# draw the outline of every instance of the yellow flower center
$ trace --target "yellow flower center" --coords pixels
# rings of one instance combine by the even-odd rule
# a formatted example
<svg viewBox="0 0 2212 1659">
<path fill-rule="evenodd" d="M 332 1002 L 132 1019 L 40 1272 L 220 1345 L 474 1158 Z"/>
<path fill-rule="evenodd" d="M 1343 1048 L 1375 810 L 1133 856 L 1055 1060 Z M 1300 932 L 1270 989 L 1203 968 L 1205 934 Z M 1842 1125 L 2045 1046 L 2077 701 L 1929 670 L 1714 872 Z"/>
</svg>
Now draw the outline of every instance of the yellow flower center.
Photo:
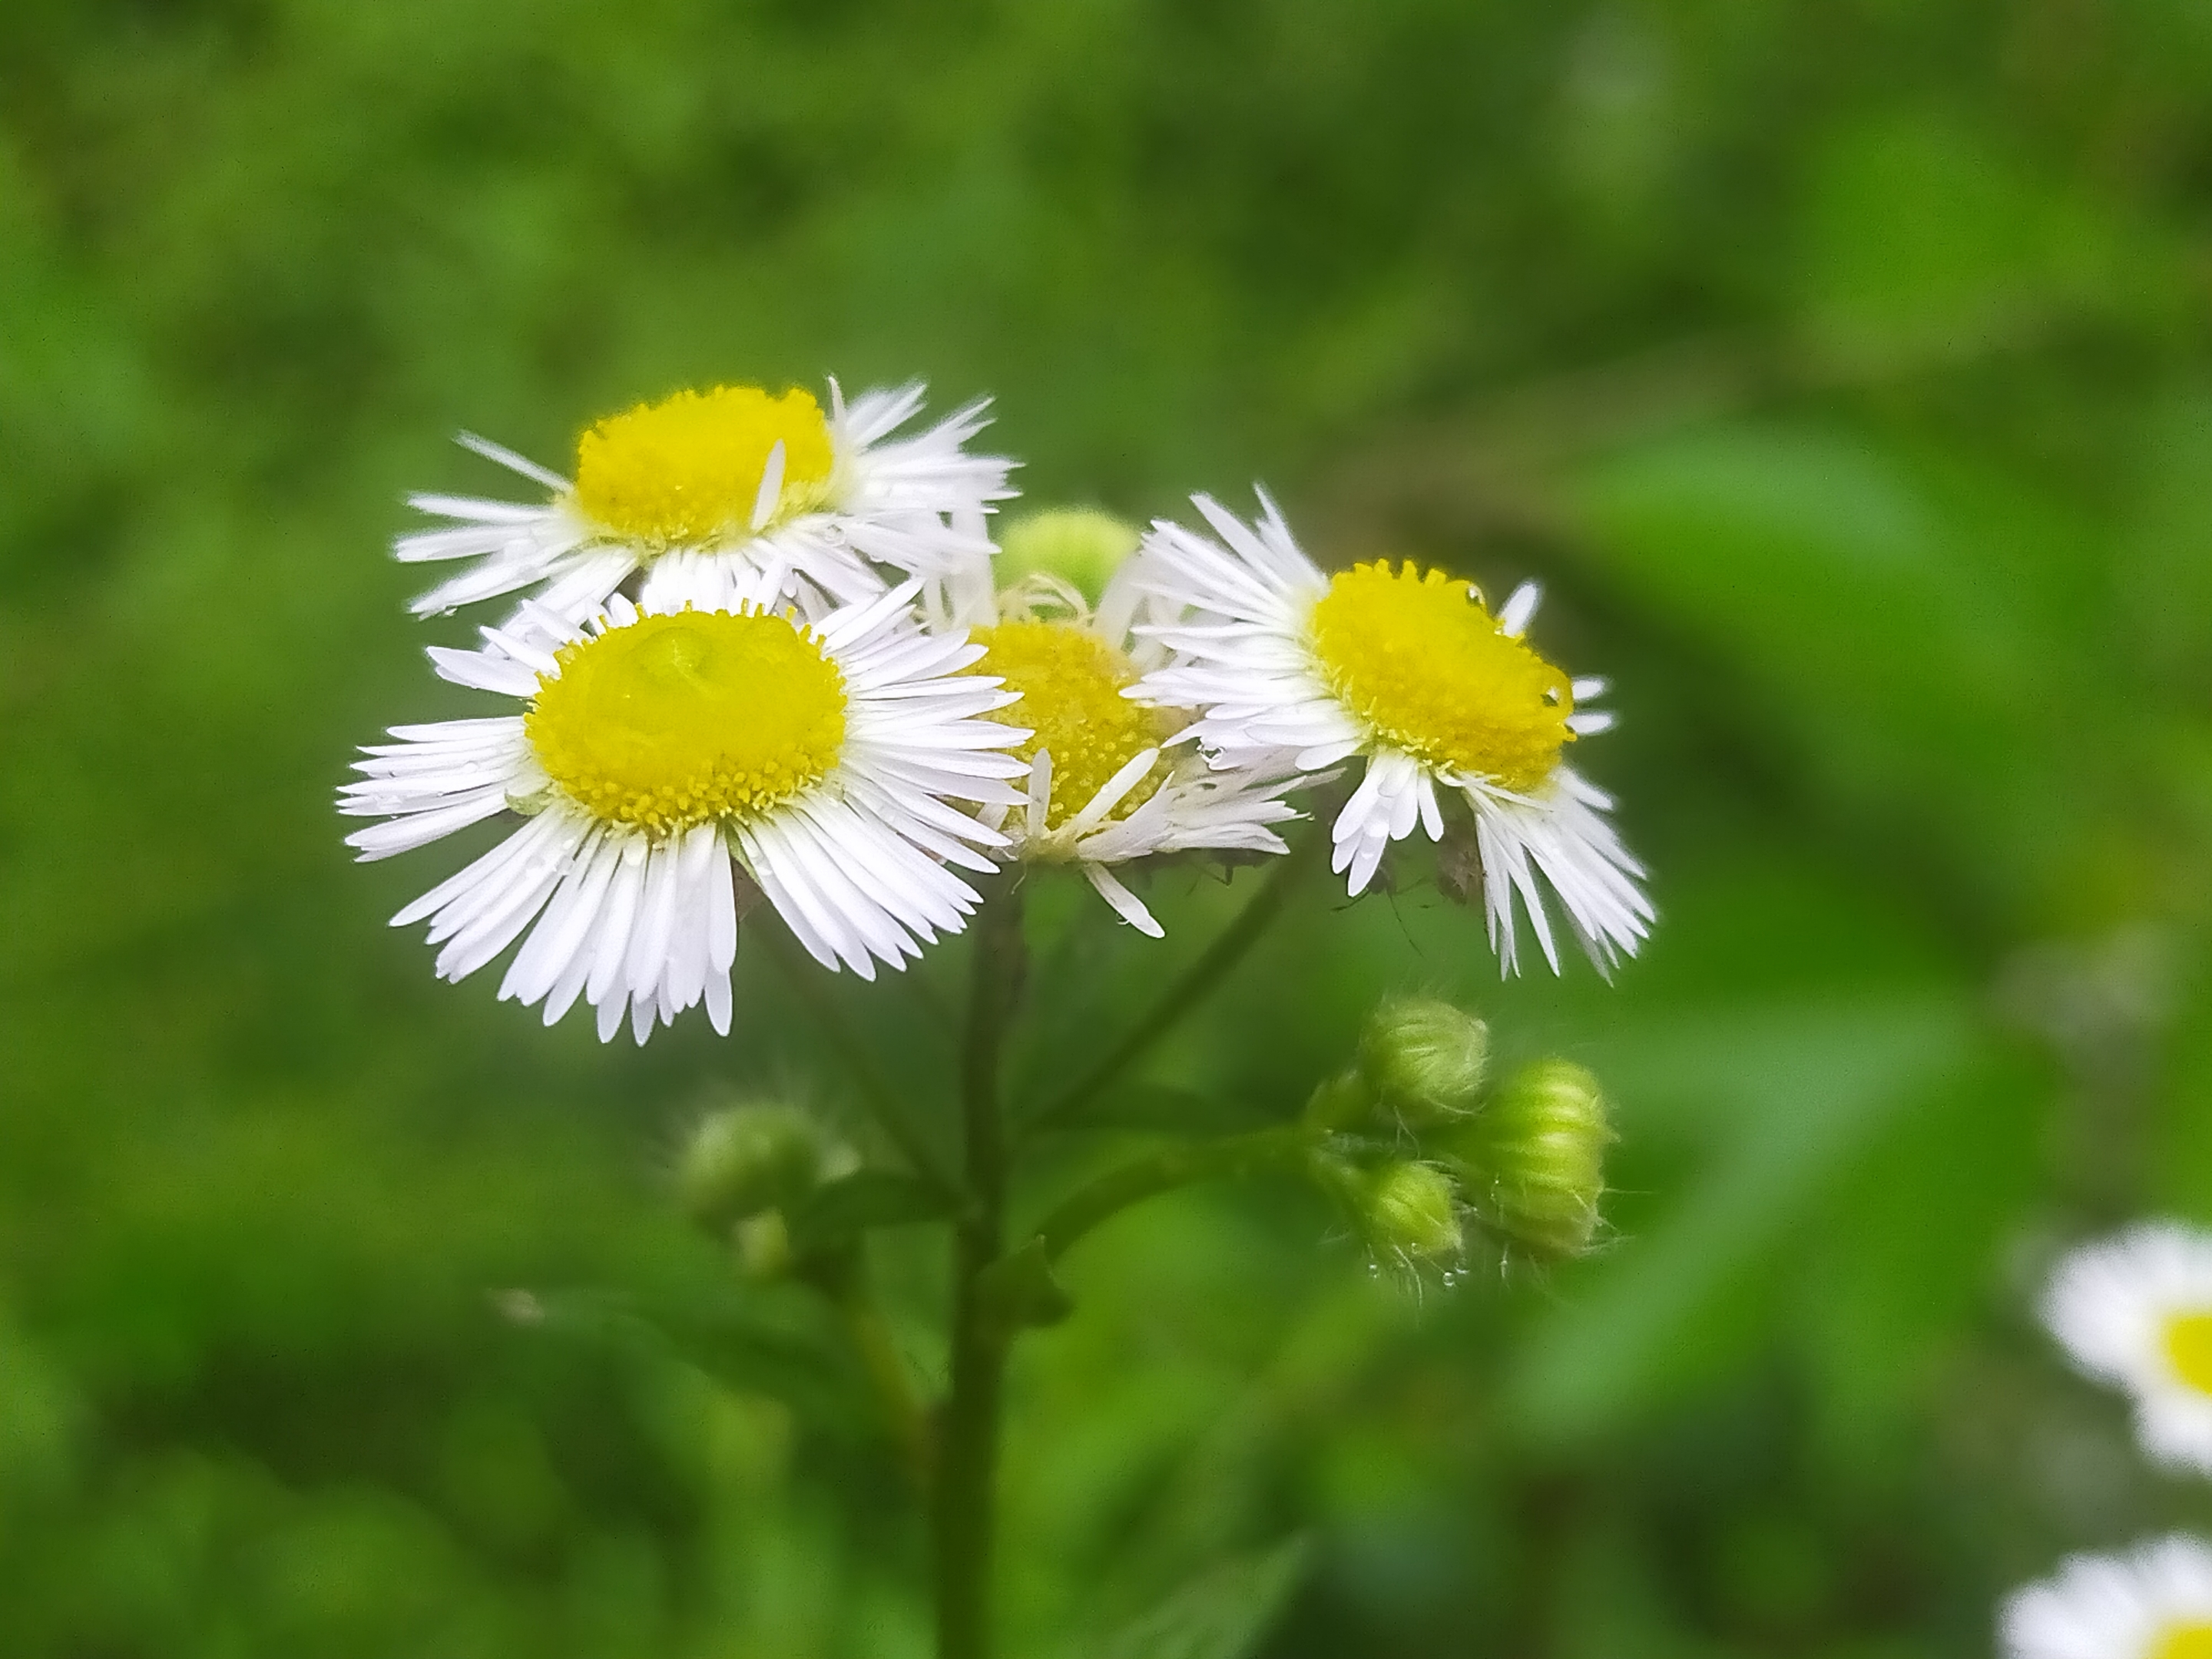
<svg viewBox="0 0 2212 1659">
<path fill-rule="evenodd" d="M 2197 1311 L 2176 1314 L 2166 1321 L 2162 1336 L 2166 1352 L 2181 1382 L 2202 1393 L 2212 1395 L 2212 1311 Z M 2212 1659 L 2212 1650 L 2208 1650 L 2208 1659 Z"/>
<path fill-rule="evenodd" d="M 974 630 L 973 638 L 988 650 L 970 672 L 1001 677 L 1019 700 L 993 712 L 992 718 L 1007 725 L 1032 727 L 1032 735 L 1013 750 L 1025 762 L 1047 750 L 1053 760 L 1047 827 L 1055 830 L 1088 805 L 1099 789 L 1136 756 L 1162 743 L 1172 732 L 1160 712 L 1132 702 L 1120 693 L 1139 678 L 1139 671 L 1127 655 L 1080 623 L 1018 619 Z M 1164 769 L 1157 769 L 1111 809 L 1109 819 L 1124 818 L 1158 791 Z"/>
<path fill-rule="evenodd" d="M 1573 708 L 1568 677 L 1518 640 L 1507 636 L 1466 584 L 1434 569 L 1422 574 L 1409 560 L 1397 573 L 1380 561 L 1337 574 L 1312 613 L 1310 641 L 1330 687 L 1375 740 L 1402 750 L 1428 766 L 1473 774 L 1515 790 L 1532 790 L 1550 776 L 1571 732 L 1565 723 Z"/>
<path fill-rule="evenodd" d="M 845 738 L 847 702 L 842 673 L 812 636 L 777 614 L 688 611 L 648 617 L 559 649 L 559 674 L 543 676 L 525 728 L 540 765 L 566 793 L 597 817 L 665 836 L 713 819 L 748 817 L 768 811 L 823 779 L 837 763 Z"/>
<path fill-rule="evenodd" d="M 767 523 L 772 524 L 819 506 L 826 497 L 835 459 L 827 422 L 813 396 L 797 388 L 773 397 L 762 388 L 750 386 L 684 392 L 599 422 L 579 439 L 574 501 L 585 515 L 608 532 L 655 550 L 750 535 L 767 465 L 778 442 L 784 449 L 782 482 Z"/>
<path fill-rule="evenodd" d="M 2161 1634 L 2156 1646 L 2152 1650 L 2150 1659 L 2212 1659 L 2212 1624 L 2192 1623 L 2170 1627 Z"/>
</svg>

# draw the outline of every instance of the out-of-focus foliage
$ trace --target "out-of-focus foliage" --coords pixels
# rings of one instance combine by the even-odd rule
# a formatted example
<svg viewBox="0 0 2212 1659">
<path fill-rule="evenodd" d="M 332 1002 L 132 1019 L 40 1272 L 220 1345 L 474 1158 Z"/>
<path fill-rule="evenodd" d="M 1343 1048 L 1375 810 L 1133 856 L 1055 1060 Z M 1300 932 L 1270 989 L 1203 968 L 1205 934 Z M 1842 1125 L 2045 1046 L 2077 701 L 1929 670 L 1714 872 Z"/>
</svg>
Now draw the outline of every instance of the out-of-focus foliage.
<svg viewBox="0 0 2212 1659">
<path fill-rule="evenodd" d="M 1312 906 L 1160 1059 L 1155 1078 L 1255 1117 L 1292 1112 L 1386 990 L 1453 995 L 1492 1019 L 1501 1063 L 1566 1052 L 1600 1072 L 1618 1109 L 1612 1247 L 1577 1269 L 1422 1295 L 1374 1280 L 1319 1207 L 1271 1185 L 1135 1211 L 1067 1262 L 1076 1315 L 1023 1350 L 1010 1454 L 1006 1620 L 1023 1655 L 1160 1652 L 1163 1616 L 1272 1656 L 1939 1656 L 1982 1649 L 1993 1595 L 2065 1549 L 2212 1512 L 2205 1492 L 2144 1474 L 2117 1403 L 2062 1374 L 2022 1310 L 2057 1243 L 2152 1206 L 2212 1218 L 2212 21 L 2182 0 L 1261 3 L 1072 0 L 1048 5 L 296 0 L 14 0 L 0 28 L 0 1651 L 27 1656 L 907 1655 L 923 1649 L 920 1537 L 848 1354 L 804 1296 L 738 1286 L 669 1200 L 673 1147 L 724 1090 L 801 1094 L 857 1137 L 848 1076 L 804 1073 L 823 1038 L 762 929 L 748 935 L 735 1041 L 692 1023 L 640 1054 L 432 981 L 421 940 L 381 921 L 450 861 L 348 866 L 329 799 L 349 744 L 469 702 L 423 674 L 406 574 L 382 556 L 405 489 L 491 486 L 446 434 L 465 425 L 555 464 L 591 416 L 691 380 L 929 375 L 941 398 L 991 391 L 1033 494 L 1141 517 L 1264 476 L 1328 558 L 1410 551 L 1492 584 L 1549 582 L 1540 636 L 1577 671 L 1611 672 L 1626 720 L 1583 763 L 1621 794 L 1665 913 L 1654 947 L 1608 990 L 1583 970 L 1498 988 L 1474 920 L 1419 882 L 1356 908 Z M 1238 893 L 1170 875 L 1152 889 L 1170 939 L 1153 945 L 1048 891 L 1025 1086 L 1047 1088 L 1227 914 Z M 958 949 L 902 981 L 827 996 L 936 1133 Z M 878 1263 L 918 1373 L 936 1373 L 929 1257 L 896 1247 Z M 1256 1638 L 1246 1605 L 1295 1577 L 1291 1617 Z"/>
</svg>

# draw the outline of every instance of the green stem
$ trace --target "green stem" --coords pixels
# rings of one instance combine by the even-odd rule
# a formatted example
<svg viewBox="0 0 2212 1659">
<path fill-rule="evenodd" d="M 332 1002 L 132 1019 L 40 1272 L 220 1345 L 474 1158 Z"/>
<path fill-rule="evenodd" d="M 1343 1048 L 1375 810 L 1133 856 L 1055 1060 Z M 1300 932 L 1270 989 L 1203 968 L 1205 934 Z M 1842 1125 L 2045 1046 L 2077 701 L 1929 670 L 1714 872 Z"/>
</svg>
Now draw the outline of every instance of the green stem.
<svg viewBox="0 0 2212 1659">
<path fill-rule="evenodd" d="M 1241 912 L 1188 968 L 1175 980 L 1115 1046 L 1065 1091 L 1035 1114 L 1024 1127 L 1024 1133 L 1063 1126 L 1115 1082 L 1160 1038 L 1175 1027 L 1224 980 L 1281 913 L 1291 893 L 1316 860 L 1327 837 L 1318 827 L 1310 830 L 1280 859 Z"/>
<path fill-rule="evenodd" d="M 1328 1139 L 1326 1131 L 1302 1124 L 1260 1130 L 1211 1141 L 1168 1146 L 1103 1174 L 1077 1190 L 1046 1216 L 1035 1231 L 1048 1260 L 1054 1260 L 1094 1228 L 1133 1205 L 1158 1194 L 1212 1179 L 1243 1176 L 1265 1169 L 1301 1169 Z"/>
<path fill-rule="evenodd" d="M 1019 998 L 1025 965 L 1020 889 L 1011 881 L 987 900 L 973 927 L 973 971 L 961 1077 L 966 1183 L 970 1202 L 956 1231 L 950 1393 L 945 1406 L 935 1470 L 933 1543 L 939 1659 L 989 1659 L 994 1651 L 990 1596 L 995 1530 L 995 1489 L 1006 1334 L 989 1316 L 981 1280 L 1001 1255 L 1006 1182 L 1000 1074 L 1004 1042 Z"/>
<path fill-rule="evenodd" d="M 882 1407 L 887 1425 L 917 1489 L 927 1490 L 933 1453 L 929 1423 L 914 1393 L 906 1366 L 888 1322 L 870 1289 L 864 1263 L 856 1261 L 837 1292 L 836 1300 L 855 1350 Z"/>
<path fill-rule="evenodd" d="M 949 1198 L 960 1198 L 959 1184 L 900 1106 L 896 1096 L 866 1055 L 834 999 L 827 977 L 817 971 L 812 960 L 800 961 L 791 940 L 778 928 L 765 929 L 786 971 L 787 981 L 797 990 L 834 1051 L 850 1072 L 864 1107 L 892 1142 L 915 1174 Z"/>
</svg>

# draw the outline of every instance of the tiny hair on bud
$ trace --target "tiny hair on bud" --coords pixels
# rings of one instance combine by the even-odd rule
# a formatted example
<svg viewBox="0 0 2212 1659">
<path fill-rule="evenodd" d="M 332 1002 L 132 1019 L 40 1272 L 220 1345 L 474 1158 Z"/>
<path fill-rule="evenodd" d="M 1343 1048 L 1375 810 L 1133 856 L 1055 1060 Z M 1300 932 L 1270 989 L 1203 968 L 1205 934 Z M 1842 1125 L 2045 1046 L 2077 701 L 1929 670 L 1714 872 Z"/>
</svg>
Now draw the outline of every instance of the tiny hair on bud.
<svg viewBox="0 0 2212 1659">
<path fill-rule="evenodd" d="M 1418 1129 L 1469 1116 L 1480 1108 L 1488 1072 L 1490 1038 L 1486 1022 L 1444 1000 L 1426 997 L 1395 997 L 1385 1000 L 1369 1019 L 1360 1042 L 1358 1069 L 1381 1109 L 1407 1128 Z"/>
<path fill-rule="evenodd" d="M 1565 1260 L 1588 1252 L 1601 1230 L 1604 1151 L 1613 1137 L 1599 1082 L 1588 1069 L 1565 1060 L 1548 1059 L 1521 1067 L 1504 1080 L 1479 1115 L 1453 1133 L 1446 1150 L 1474 1215 L 1509 1249 L 1544 1263 Z"/>
</svg>

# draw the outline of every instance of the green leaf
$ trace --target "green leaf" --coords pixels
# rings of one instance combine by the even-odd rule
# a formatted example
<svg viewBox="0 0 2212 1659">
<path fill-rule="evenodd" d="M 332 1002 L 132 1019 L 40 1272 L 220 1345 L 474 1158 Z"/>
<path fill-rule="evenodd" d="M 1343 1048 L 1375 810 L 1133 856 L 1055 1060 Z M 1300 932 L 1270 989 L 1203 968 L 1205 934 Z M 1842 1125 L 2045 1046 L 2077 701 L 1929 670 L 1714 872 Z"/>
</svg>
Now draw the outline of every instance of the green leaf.
<svg viewBox="0 0 2212 1659">
<path fill-rule="evenodd" d="M 1066 1317 L 1073 1305 L 1054 1276 L 1043 1240 L 1038 1237 L 989 1267 L 981 1277 L 978 1288 L 988 1321 L 1006 1334 L 1024 1328 L 1052 1325 Z"/>
<path fill-rule="evenodd" d="M 1121 1631 L 1100 1650 L 1099 1659 L 1243 1659 L 1254 1652 L 1283 1611 L 1303 1576 L 1310 1553 L 1310 1540 L 1299 1535 L 1264 1552 L 1237 1557 L 1218 1565 L 1181 1588 L 1159 1607 Z"/>
<path fill-rule="evenodd" d="M 1593 1265 L 1521 1350 L 1508 1383 L 1509 1408 L 1520 1426 L 1539 1439 L 1566 1439 L 1611 1428 L 1638 1409 L 1729 1364 L 1766 1322 L 1776 1277 L 1790 1270 L 1787 1256 L 1841 1176 L 1898 1112 L 1972 1063 L 1976 1032 L 1960 1008 L 1939 995 L 1849 1007 L 1826 1006 L 1747 1014 L 1694 1029 L 1684 1021 L 1671 1068 L 1661 1036 L 1638 1045 L 1646 1075 L 1624 1064 L 1613 1069 L 1625 1092 L 1688 1093 L 1710 1102 L 1723 1137 L 1698 1179 L 1644 1237 Z"/>
<path fill-rule="evenodd" d="M 794 1208 L 787 1218 L 793 1250 L 804 1252 L 837 1243 L 870 1229 L 926 1223 L 953 1214 L 956 1205 L 934 1185 L 911 1176 L 865 1169 L 823 1185 Z"/>
<path fill-rule="evenodd" d="M 495 1310 L 511 1324 L 592 1347 L 627 1353 L 652 1363 L 686 1364 L 737 1390 L 782 1399 L 817 1426 L 842 1428 L 866 1420 L 867 1410 L 860 1384 L 825 1309 L 815 1296 L 795 1286 L 731 1287 L 708 1293 L 648 1299 L 617 1291 L 590 1289 L 501 1292 L 495 1300 Z"/>
</svg>

